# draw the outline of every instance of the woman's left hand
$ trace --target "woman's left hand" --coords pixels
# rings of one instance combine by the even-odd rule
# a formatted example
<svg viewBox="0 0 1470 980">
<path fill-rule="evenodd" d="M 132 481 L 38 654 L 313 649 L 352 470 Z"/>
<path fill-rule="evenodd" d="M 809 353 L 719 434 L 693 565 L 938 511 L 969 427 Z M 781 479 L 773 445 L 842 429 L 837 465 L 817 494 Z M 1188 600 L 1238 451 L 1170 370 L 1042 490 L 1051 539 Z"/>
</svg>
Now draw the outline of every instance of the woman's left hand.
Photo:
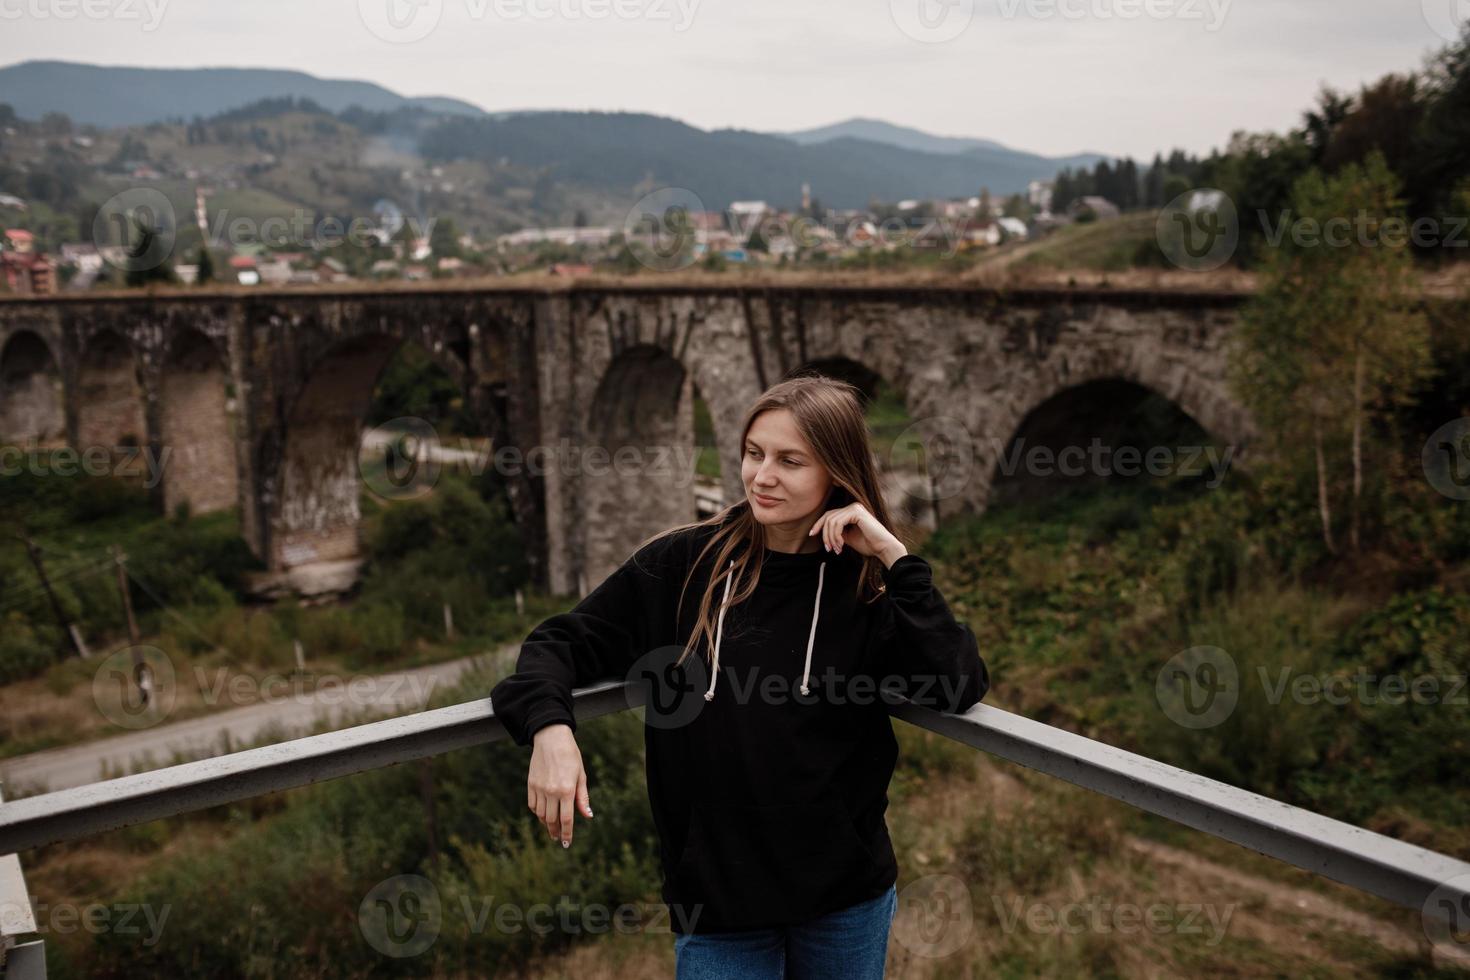
<svg viewBox="0 0 1470 980">
<path fill-rule="evenodd" d="M 855 502 L 844 507 L 827 511 L 816 520 L 808 535 L 821 534 L 826 550 L 839 554 L 844 545 L 850 545 L 863 556 L 877 556 L 889 565 L 907 552 L 902 543 L 877 520 L 861 503 Z"/>
</svg>

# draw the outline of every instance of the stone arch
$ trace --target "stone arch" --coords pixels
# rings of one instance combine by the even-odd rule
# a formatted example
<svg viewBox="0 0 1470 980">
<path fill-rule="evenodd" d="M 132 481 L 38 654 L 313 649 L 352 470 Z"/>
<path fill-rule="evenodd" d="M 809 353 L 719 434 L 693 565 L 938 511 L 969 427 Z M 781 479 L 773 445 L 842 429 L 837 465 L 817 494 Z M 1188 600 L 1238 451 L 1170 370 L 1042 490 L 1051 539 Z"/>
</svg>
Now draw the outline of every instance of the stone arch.
<svg viewBox="0 0 1470 980">
<path fill-rule="evenodd" d="M 76 449 L 84 454 L 101 446 L 121 460 L 117 447 L 145 447 L 149 445 L 146 415 L 144 386 L 136 353 L 126 337 L 115 330 L 105 329 L 93 334 L 83 342 L 78 361 L 76 399 Z M 142 472 L 140 461 L 134 461 L 127 469 Z"/>
<path fill-rule="evenodd" d="M 66 436 L 64 391 L 59 363 L 52 350 L 38 333 L 22 329 L 9 336 L 0 347 L 0 441 L 21 445 L 46 447 L 64 444 Z"/>
<path fill-rule="evenodd" d="M 1004 501 L 1044 499 L 1064 488 L 1098 485 L 1113 480 L 1134 480 L 1167 473 L 1192 474 L 1220 479 L 1234 460 L 1235 448 L 1209 430 L 1178 400 L 1136 380 L 1104 376 L 1066 387 L 1041 400 L 1015 425 L 989 470 L 987 505 Z"/>
<path fill-rule="evenodd" d="M 316 358 L 292 400 L 279 438 L 279 457 L 260 461 L 262 470 L 272 475 L 265 501 L 269 522 L 269 568 L 285 574 L 290 589 L 304 593 L 344 591 L 355 581 L 361 564 L 359 455 L 365 421 L 379 375 L 404 343 L 418 343 L 388 334 L 361 334 L 334 343 Z M 440 351 L 429 350 L 431 359 L 463 387 L 466 370 Z"/>
<path fill-rule="evenodd" d="M 1007 389 L 1004 402 L 992 401 L 976 423 L 975 505 L 982 510 L 990 503 L 992 488 L 1004 455 L 1029 419 L 1051 401 L 1098 383 L 1124 383 L 1164 398 L 1200 427 L 1215 442 L 1231 448 L 1234 463 L 1241 463 L 1253 430 L 1248 416 L 1229 394 L 1224 379 L 1196 371 L 1182 361 L 1159 358 L 1146 342 L 1129 347 L 1103 346 L 1083 349 L 1071 348 L 1037 366 L 1031 378 L 1020 377 Z"/>
<path fill-rule="evenodd" d="M 638 343 L 623 350 L 610 362 L 589 405 L 584 431 L 589 435 L 589 449 L 566 462 L 577 468 L 584 491 L 585 588 L 602 581 L 652 533 L 696 519 L 696 501 L 692 467 L 694 460 L 693 386 L 691 376 L 682 363 L 659 346 Z"/>
<path fill-rule="evenodd" d="M 159 378 L 159 426 L 164 465 L 163 500 L 166 513 L 171 513 L 179 503 L 188 503 L 191 513 L 200 514 L 229 509 L 237 505 L 239 488 L 236 456 L 233 390 L 221 352 L 205 334 L 195 329 L 185 329 L 171 336 Z"/>
<path fill-rule="evenodd" d="M 787 373 L 786 379 L 800 374 L 814 372 L 851 384 L 861 392 L 866 403 L 871 403 L 877 395 L 879 386 L 884 380 L 880 374 L 865 364 L 844 356 L 833 356 L 811 360 Z"/>
</svg>

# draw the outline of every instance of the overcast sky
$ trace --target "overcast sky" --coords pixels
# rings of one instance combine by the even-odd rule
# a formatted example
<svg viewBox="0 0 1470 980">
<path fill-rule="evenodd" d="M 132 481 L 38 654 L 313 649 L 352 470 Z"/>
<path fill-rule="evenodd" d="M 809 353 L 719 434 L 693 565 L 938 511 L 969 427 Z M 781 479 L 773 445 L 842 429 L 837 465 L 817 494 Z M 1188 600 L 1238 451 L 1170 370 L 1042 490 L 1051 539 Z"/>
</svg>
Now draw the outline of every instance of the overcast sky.
<svg viewBox="0 0 1470 980">
<path fill-rule="evenodd" d="M 1351 90 L 1387 72 L 1414 69 L 1454 31 L 1468 0 L 82 0 L 0 0 L 0 63 L 43 58 L 138 66 L 292 68 L 327 77 L 371 80 L 406 95 L 452 95 L 488 109 L 560 108 L 640 111 L 672 116 L 706 129 L 730 126 L 771 132 L 819 126 L 861 114 L 946 135 L 976 136 L 1051 155 L 1087 150 L 1143 158 L 1175 146 L 1200 154 L 1224 144 L 1234 129 L 1281 130 L 1296 124 L 1323 81 Z"/>
</svg>

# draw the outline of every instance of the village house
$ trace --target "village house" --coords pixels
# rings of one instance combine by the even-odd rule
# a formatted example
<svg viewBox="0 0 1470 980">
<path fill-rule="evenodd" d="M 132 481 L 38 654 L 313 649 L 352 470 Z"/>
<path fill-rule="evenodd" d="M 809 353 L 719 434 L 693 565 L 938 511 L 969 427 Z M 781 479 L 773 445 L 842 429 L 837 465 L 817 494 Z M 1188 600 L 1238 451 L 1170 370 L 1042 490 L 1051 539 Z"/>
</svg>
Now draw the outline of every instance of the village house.
<svg viewBox="0 0 1470 980">
<path fill-rule="evenodd" d="M 1103 197 L 1090 195 L 1078 198 L 1069 204 L 1067 211 L 1068 215 L 1075 219 L 1089 210 L 1099 221 L 1119 217 L 1120 209 L 1110 201 Z"/>
<path fill-rule="evenodd" d="M 47 295 L 57 292 L 56 264 L 53 259 L 34 250 L 34 237 L 31 232 L 19 229 L 7 229 L 0 238 L 0 281 L 7 291 L 23 295 Z"/>
<path fill-rule="evenodd" d="M 318 281 L 328 283 L 345 281 L 351 278 L 344 264 L 339 260 L 333 257 L 325 257 L 317 264 L 314 270 Z"/>
</svg>

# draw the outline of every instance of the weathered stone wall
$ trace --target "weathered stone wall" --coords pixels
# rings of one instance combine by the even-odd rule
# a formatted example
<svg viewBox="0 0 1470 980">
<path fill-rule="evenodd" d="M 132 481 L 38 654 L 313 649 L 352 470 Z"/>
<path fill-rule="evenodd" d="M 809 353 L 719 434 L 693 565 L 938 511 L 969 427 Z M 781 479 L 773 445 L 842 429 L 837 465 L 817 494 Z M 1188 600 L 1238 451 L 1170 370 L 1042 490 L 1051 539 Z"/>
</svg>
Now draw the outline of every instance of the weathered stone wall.
<svg viewBox="0 0 1470 980">
<path fill-rule="evenodd" d="M 0 433 L 17 445 L 27 446 L 64 444 L 66 439 L 65 400 L 58 354 L 59 339 L 47 336 L 50 332 L 43 323 L 37 322 L 18 327 L 0 345 Z"/>
<path fill-rule="evenodd" d="M 349 577 L 359 554 L 357 452 L 376 376 L 402 343 L 417 343 L 460 387 L 501 453 L 492 464 L 505 485 L 538 581 L 564 593 L 589 589 L 657 530 L 695 518 L 693 396 L 703 397 L 713 418 L 726 500 L 741 496 L 739 430 L 746 409 L 764 389 L 806 365 L 835 362 L 886 380 L 901 394 L 916 424 L 960 438 L 952 461 L 967 467 L 936 504 L 939 515 L 985 508 L 997 460 L 1028 415 L 1056 395 L 1094 380 L 1130 381 L 1171 399 L 1217 439 L 1243 447 L 1252 429 L 1227 388 L 1225 348 L 1240 299 L 1221 295 L 881 288 L 584 288 L 555 291 L 468 289 L 14 300 L 0 302 L 0 438 L 19 440 L 64 418 L 72 444 L 114 445 L 130 436 L 166 456 L 159 506 L 186 500 L 198 511 L 239 505 L 243 536 L 273 569 L 288 575 L 313 566 L 339 565 Z"/>
</svg>

